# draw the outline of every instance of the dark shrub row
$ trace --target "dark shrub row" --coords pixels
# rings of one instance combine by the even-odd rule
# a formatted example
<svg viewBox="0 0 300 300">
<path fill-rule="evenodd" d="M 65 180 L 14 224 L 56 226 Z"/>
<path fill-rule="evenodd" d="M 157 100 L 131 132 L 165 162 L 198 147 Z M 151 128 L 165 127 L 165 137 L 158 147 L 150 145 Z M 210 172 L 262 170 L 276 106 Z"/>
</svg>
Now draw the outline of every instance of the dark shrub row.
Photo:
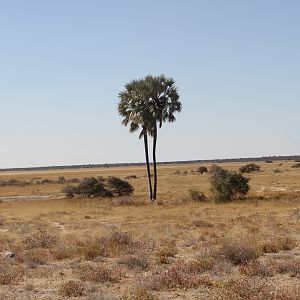
<svg viewBox="0 0 300 300">
<path fill-rule="evenodd" d="M 102 177 L 87 177 L 82 180 L 77 186 L 67 186 L 62 189 L 62 192 L 66 194 L 67 197 L 72 198 L 78 196 L 89 198 L 94 197 L 104 197 L 111 198 L 116 194 L 120 196 L 132 194 L 134 190 L 133 186 L 129 182 L 116 177 L 109 177 L 107 180 Z"/>
</svg>

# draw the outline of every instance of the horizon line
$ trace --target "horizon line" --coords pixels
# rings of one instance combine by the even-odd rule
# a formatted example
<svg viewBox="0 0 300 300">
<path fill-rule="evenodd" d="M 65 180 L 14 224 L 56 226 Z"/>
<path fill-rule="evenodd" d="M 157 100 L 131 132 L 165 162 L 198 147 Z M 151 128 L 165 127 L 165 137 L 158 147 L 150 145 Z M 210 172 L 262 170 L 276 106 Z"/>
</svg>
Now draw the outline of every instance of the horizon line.
<svg viewBox="0 0 300 300">
<path fill-rule="evenodd" d="M 144 162 L 117 162 L 115 163 L 98 163 L 82 164 L 64 165 L 40 166 L 22 167 L 18 167 L 0 168 L 0 172 L 11 171 L 25 171 L 40 170 L 44 170 L 53 169 L 51 170 L 60 169 L 69 169 L 92 168 L 119 167 L 124 166 L 141 166 L 147 164 Z M 172 161 L 162 161 L 156 162 L 161 165 L 174 164 L 181 164 L 204 163 L 229 162 L 241 162 L 256 161 L 260 161 L 277 160 L 275 161 L 284 160 L 295 160 L 300 159 L 300 154 L 294 155 L 275 155 L 271 156 L 251 157 L 227 158 L 203 159 L 184 160 Z M 152 161 L 150 164 L 153 165 Z"/>
</svg>

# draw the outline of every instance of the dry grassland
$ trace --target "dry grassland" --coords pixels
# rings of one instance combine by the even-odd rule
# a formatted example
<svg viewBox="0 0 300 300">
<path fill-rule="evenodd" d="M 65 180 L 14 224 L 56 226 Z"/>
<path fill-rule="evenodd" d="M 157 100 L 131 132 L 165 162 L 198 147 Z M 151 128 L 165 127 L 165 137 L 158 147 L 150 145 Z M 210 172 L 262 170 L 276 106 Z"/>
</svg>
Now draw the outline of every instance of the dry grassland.
<svg viewBox="0 0 300 300">
<path fill-rule="evenodd" d="M 23 181 L 50 179 L 57 181 L 60 175 L 67 179 L 91 176 L 117 176 L 123 178 L 134 175 L 138 178 L 130 179 L 135 189 L 135 196 L 110 200 L 92 199 L 62 199 L 61 189 L 64 185 L 56 183 L 32 184 L 21 186 L 4 186 L 0 187 L 0 261 L 0 299 L 137 299 L 263 299 L 300 299 L 300 169 L 291 168 L 294 162 L 283 162 L 258 163 L 264 172 L 249 174 L 251 190 L 248 200 L 224 204 L 194 202 L 188 199 L 188 189 L 195 188 L 209 195 L 208 174 L 196 175 L 190 172 L 200 165 L 169 165 L 159 167 L 159 200 L 155 205 L 146 201 L 147 181 L 143 167 L 17 172 L 0 173 L 0 180 L 17 179 Z M 243 164 L 220 164 L 225 168 L 236 170 Z"/>
</svg>

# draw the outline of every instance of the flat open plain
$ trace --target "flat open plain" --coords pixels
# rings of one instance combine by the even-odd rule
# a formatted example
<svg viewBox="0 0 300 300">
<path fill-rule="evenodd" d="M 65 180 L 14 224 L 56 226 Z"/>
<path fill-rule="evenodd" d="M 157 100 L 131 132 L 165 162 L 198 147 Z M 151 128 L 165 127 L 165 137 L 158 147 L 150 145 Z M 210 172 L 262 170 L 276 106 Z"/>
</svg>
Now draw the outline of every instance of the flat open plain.
<svg viewBox="0 0 300 300">
<path fill-rule="evenodd" d="M 294 161 L 275 161 L 271 163 L 257 162 L 263 171 L 249 174 L 251 190 L 246 200 L 223 204 L 194 202 L 189 199 L 188 189 L 197 189 L 209 196 L 209 174 L 192 174 L 200 164 L 170 165 L 159 165 L 159 200 L 154 204 L 147 201 L 147 181 L 145 167 L 112 168 L 1 172 L 0 180 L 14 179 L 32 183 L 25 185 L 0 186 L 0 299 L 188 299 L 300 299 L 300 168 L 292 168 Z M 137 176 L 129 180 L 135 188 L 134 196 L 109 199 L 65 199 L 61 191 L 65 184 L 56 182 L 61 175 L 66 179 L 99 176 L 107 177 L 112 175 L 123 178 Z M 246 163 L 225 163 L 219 165 L 226 169 L 237 170 Z M 209 169 L 212 164 L 201 164 Z"/>
</svg>

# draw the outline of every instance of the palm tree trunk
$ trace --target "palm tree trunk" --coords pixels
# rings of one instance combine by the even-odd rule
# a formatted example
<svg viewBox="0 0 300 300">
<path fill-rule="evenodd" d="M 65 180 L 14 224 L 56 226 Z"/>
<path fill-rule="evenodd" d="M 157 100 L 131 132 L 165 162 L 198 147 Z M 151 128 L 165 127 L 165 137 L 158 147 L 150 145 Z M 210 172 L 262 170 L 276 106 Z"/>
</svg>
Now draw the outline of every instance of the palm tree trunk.
<svg viewBox="0 0 300 300">
<path fill-rule="evenodd" d="M 157 171 L 156 154 L 157 136 L 157 126 L 156 122 L 155 122 L 153 138 L 153 157 L 154 175 L 154 186 L 153 197 L 153 201 L 157 200 L 156 199 L 157 191 Z"/>
<path fill-rule="evenodd" d="M 151 178 L 150 165 L 149 161 L 148 146 L 148 139 L 146 130 L 144 130 L 144 141 L 145 153 L 147 169 L 148 182 L 149 194 L 149 198 L 152 202 L 153 199 L 152 186 Z"/>
</svg>

